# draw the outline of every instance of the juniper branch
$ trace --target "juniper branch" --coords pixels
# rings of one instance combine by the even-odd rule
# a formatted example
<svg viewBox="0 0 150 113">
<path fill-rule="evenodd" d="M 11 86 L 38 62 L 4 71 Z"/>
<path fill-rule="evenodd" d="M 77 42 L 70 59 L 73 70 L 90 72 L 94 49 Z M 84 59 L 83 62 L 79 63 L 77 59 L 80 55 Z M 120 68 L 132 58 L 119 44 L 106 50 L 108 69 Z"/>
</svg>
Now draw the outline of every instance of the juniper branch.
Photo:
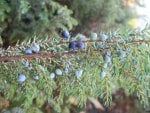
<svg viewBox="0 0 150 113">
<path fill-rule="evenodd" d="M 42 58 L 51 59 L 53 57 L 67 55 L 76 54 L 80 52 L 81 51 L 68 51 L 64 52 L 59 52 L 43 53 L 38 53 L 30 55 L 23 55 L 7 56 L 1 56 L 0 58 L 0 62 L 15 61 L 23 58 L 26 59 L 30 60 L 33 59 L 37 58 L 42 59 Z M 145 40 L 135 39 L 127 42 L 128 43 L 149 43 L 150 41 L 150 40 Z M 86 43 L 98 42 L 102 42 L 102 40 L 86 40 L 88 41 L 82 41 Z M 116 43 L 123 44 L 123 42 L 118 42 L 114 40 L 108 40 L 104 42 L 109 43 L 114 43 L 114 44 Z M 102 51 L 102 49 L 94 49 L 94 51 Z M 70 43 L 68 42 L 61 42 L 57 45 L 65 43 Z M 87 52 L 86 50 L 82 50 L 82 53 L 86 53 Z M 107 48 L 102 48 L 105 49 L 109 49 Z"/>
</svg>

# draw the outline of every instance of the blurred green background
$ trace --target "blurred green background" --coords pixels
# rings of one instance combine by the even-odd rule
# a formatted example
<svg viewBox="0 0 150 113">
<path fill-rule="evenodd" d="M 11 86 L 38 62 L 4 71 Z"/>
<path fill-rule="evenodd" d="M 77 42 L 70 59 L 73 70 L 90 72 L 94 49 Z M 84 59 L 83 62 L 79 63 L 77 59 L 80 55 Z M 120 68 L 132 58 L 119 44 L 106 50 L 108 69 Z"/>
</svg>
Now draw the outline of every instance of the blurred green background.
<svg viewBox="0 0 150 113">
<path fill-rule="evenodd" d="M 134 4 L 138 5 L 139 4 L 138 0 L 41 0 L 1 0 L 0 3 L 0 35 L 2 39 L 1 44 L 4 48 L 6 48 L 10 45 L 15 45 L 17 41 L 23 41 L 23 40 L 31 38 L 32 36 L 36 34 L 41 35 L 45 34 L 54 35 L 58 35 L 59 37 L 59 33 L 61 29 L 67 29 L 71 30 L 73 36 L 74 34 L 81 32 L 79 33 L 89 34 L 90 31 L 97 32 L 97 33 L 103 31 L 110 31 L 114 29 L 121 29 L 126 27 L 130 27 L 136 23 L 134 19 L 133 20 L 137 15 L 135 8 L 131 7 L 130 4 Z M 133 19 L 132 21 L 129 20 Z"/>
</svg>

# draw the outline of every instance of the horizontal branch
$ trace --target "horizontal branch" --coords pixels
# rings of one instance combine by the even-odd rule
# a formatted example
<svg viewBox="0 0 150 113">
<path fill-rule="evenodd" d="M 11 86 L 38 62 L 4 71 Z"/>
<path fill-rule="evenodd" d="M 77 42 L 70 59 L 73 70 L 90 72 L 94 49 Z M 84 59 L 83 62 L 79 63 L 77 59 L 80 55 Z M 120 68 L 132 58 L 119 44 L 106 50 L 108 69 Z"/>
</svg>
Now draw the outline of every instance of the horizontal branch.
<svg viewBox="0 0 150 113">
<path fill-rule="evenodd" d="M 64 52 L 60 53 L 61 52 L 53 53 L 55 52 L 51 53 L 37 53 L 29 55 L 23 55 L 9 56 L 4 56 L 0 57 L 0 62 L 1 62 L 16 61 L 20 59 L 28 59 L 29 60 L 37 58 L 44 58 L 49 59 L 55 56 L 62 56 L 66 54 L 77 54 L 77 51 L 66 51 L 68 52 Z"/>
<path fill-rule="evenodd" d="M 37 53 L 29 55 L 23 55 L 9 56 L 4 56 L 0 57 L 0 62 L 1 62 L 16 61 L 20 59 L 27 59 L 29 60 L 37 58 L 44 58 L 49 59 L 53 57 L 66 55 L 71 54 L 69 55 L 73 54 L 77 54 L 77 53 L 81 52 L 81 51 L 67 51 L 65 52 L 59 52 L 45 53 Z M 135 39 L 137 40 L 132 40 L 127 43 L 149 43 L 150 41 L 150 40 L 139 40 Z M 110 43 L 122 43 L 124 42 L 119 42 L 112 40 L 108 40 L 105 42 Z M 86 41 L 82 41 L 85 42 L 99 42 L 102 40 L 88 40 Z M 93 51 L 98 51 L 102 49 L 96 49 Z M 86 53 L 86 51 L 82 50 L 82 51 L 82 53 Z M 60 42 L 60 44 L 65 43 L 67 42 Z"/>
<path fill-rule="evenodd" d="M 80 53 L 85 53 L 88 51 L 84 50 L 79 50 L 81 51 L 73 51 L 59 52 L 45 53 L 36 53 L 29 55 L 22 55 L 8 56 L 4 56 L 0 57 L 0 62 L 1 62 L 16 61 L 20 59 L 28 59 L 29 60 L 38 58 L 41 59 L 43 58 L 50 59 L 53 57 L 57 57 L 60 56 L 61 57 L 65 55 L 70 55 Z M 101 51 L 101 49 L 96 49 L 93 51 Z M 108 49 L 107 47 L 106 49 Z"/>
<path fill-rule="evenodd" d="M 124 42 L 120 42 L 116 40 L 108 40 L 104 41 L 100 40 L 85 40 L 87 41 L 83 41 L 81 42 L 89 43 L 96 42 L 100 42 L 113 43 L 117 43 L 122 44 Z M 146 40 L 136 39 L 132 39 L 134 40 L 130 40 L 125 43 L 149 43 L 150 41 L 150 40 Z M 63 41 L 57 44 L 58 45 L 68 43 L 70 42 L 68 41 Z"/>
</svg>

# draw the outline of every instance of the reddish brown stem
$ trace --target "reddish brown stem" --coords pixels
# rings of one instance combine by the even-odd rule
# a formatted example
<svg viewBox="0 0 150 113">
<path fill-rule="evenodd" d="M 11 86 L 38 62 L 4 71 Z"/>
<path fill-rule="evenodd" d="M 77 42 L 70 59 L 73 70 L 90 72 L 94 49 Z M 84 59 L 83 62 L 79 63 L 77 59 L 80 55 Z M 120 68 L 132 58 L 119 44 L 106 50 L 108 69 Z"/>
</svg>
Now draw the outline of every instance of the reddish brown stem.
<svg viewBox="0 0 150 113">
<path fill-rule="evenodd" d="M 62 56 L 66 54 L 68 55 L 68 54 L 72 55 L 70 54 L 76 54 L 79 52 L 77 51 L 65 51 L 67 52 L 61 52 L 63 53 L 58 52 L 56 53 L 57 52 L 49 53 L 40 53 L 29 55 L 23 55 L 9 56 L 4 56 L 0 57 L 0 62 L 16 61 L 19 59 L 26 59 L 30 60 L 36 58 L 44 58 L 49 59 L 56 56 Z M 137 40 L 132 40 L 127 43 L 149 43 L 150 41 L 150 40 L 141 40 L 135 39 Z M 82 41 L 87 43 L 88 42 L 101 42 L 101 40 L 88 40 L 86 41 Z M 110 43 L 121 43 L 123 42 L 119 42 L 112 40 L 108 40 L 105 42 Z M 69 43 L 67 42 L 60 42 L 59 44 L 65 43 Z M 95 49 L 95 51 L 98 51 L 102 49 L 100 49 Z M 84 53 L 87 51 L 82 51 L 82 53 Z"/>
<path fill-rule="evenodd" d="M 55 53 L 40 53 L 28 55 L 23 55 L 9 56 L 4 56 L 0 57 L 0 62 L 15 61 L 19 59 L 26 59 L 30 60 L 36 58 L 44 58 L 49 59 L 55 56 L 62 56 L 66 54 L 75 54 L 78 52 L 76 51 L 69 51 L 60 53 L 59 52 Z"/>
<path fill-rule="evenodd" d="M 150 40 L 146 40 L 134 39 L 135 40 L 131 40 L 126 43 L 139 43 L 137 42 L 142 43 L 149 43 L 150 41 Z M 105 41 L 99 40 L 87 40 L 85 41 L 81 41 L 86 43 L 99 42 L 103 42 Z M 120 42 L 116 40 L 106 40 L 105 42 L 108 43 L 119 43 L 120 44 L 124 42 Z M 69 43 L 69 41 L 63 41 L 57 44 L 58 45 L 66 43 Z"/>
</svg>

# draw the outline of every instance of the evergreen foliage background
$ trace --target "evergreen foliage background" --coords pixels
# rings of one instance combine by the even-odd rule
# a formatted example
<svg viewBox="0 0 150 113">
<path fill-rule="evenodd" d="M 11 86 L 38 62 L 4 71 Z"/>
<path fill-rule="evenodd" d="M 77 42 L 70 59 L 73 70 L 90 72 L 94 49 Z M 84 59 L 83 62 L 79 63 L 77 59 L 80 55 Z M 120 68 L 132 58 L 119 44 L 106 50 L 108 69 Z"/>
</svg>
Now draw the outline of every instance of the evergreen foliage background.
<svg viewBox="0 0 150 113">
<path fill-rule="evenodd" d="M 113 28 L 117 25 L 121 25 L 126 23 L 130 17 L 131 17 L 135 16 L 135 12 L 132 12 L 129 7 L 125 6 L 124 0 L 106 0 L 93 0 L 95 1 L 89 0 L 81 0 L 83 1 L 77 0 L 42 0 L 44 1 L 36 0 L 13 0 L 15 1 L 7 0 L 2 0 L 0 3 L 0 23 L 1 21 L 0 30 L 1 36 L 4 44 L 2 45 L 6 48 L 10 45 L 14 45 L 18 41 L 22 41 L 25 39 L 31 38 L 34 35 L 32 34 L 36 34 L 40 35 L 41 34 L 58 35 L 59 28 L 60 29 L 68 29 L 73 31 L 73 34 L 80 32 L 88 33 L 90 30 L 96 32 L 109 30 Z M 73 25 L 77 25 L 77 21 L 79 22 L 78 26 L 73 29 Z"/>
<path fill-rule="evenodd" d="M 54 35 L 58 34 L 55 32 L 60 29 L 71 29 L 73 26 L 77 24 L 77 21 L 70 16 L 72 13 L 73 12 L 66 7 L 54 1 L 50 0 L 42 0 L 44 1 L 38 0 L 7 0 L 2 0 L 0 3 L 0 12 L 1 30 L 1 34 L 3 42 L 4 43 L 3 46 L 7 47 L 10 45 L 16 44 L 17 41 L 21 41 L 25 39 L 28 39 L 34 35 L 32 34 L 39 34 L 37 35 L 43 34 L 41 35 L 47 34 Z"/>
<path fill-rule="evenodd" d="M 78 20 L 79 24 L 75 30 L 75 33 L 82 32 L 86 33 L 91 31 L 91 30 L 96 32 L 103 31 L 107 31 L 111 30 L 117 26 L 121 27 L 124 26 L 129 19 L 136 16 L 136 12 L 128 6 L 126 5 L 125 0 L 81 0 L 83 1 L 79 0 L 55 0 L 62 4 L 68 5 L 69 9 L 73 10 L 74 14 L 73 17 L 74 17 Z"/>
</svg>

